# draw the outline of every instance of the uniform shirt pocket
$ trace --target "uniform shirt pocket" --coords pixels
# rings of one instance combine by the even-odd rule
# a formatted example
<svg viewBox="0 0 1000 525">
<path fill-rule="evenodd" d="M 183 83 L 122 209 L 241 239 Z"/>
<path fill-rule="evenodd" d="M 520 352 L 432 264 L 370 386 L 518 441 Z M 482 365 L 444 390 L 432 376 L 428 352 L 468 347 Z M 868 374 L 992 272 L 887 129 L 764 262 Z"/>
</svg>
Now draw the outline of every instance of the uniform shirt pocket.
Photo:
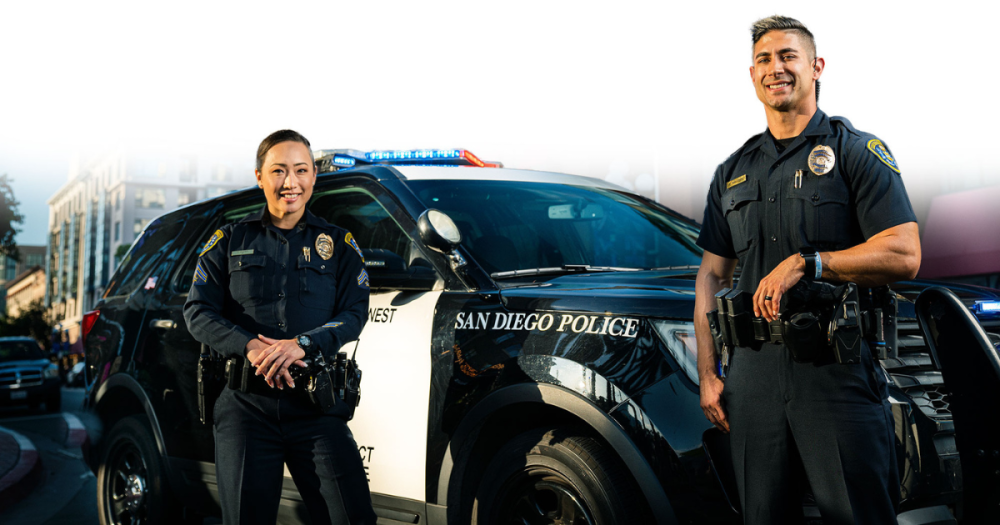
<svg viewBox="0 0 1000 525">
<path fill-rule="evenodd" d="M 760 208 L 761 194 L 758 180 L 752 180 L 733 188 L 722 195 L 722 202 L 726 219 L 730 228 L 733 246 L 738 256 L 746 252 L 757 237 L 760 220 Z"/>
<path fill-rule="evenodd" d="M 840 249 L 848 247 L 850 226 L 849 205 L 850 195 L 847 187 L 841 178 L 835 173 L 819 176 L 806 171 L 801 188 L 792 188 L 788 196 L 791 212 L 792 224 L 800 228 L 801 246 L 809 245 L 821 249 Z"/>
<path fill-rule="evenodd" d="M 264 287 L 267 276 L 265 255 L 244 255 L 244 256 L 229 257 L 230 293 L 234 300 L 241 304 L 259 303 L 264 298 Z"/>
<path fill-rule="evenodd" d="M 336 297 L 336 283 L 335 266 L 332 260 L 323 260 L 317 256 L 308 261 L 301 254 L 298 259 L 298 266 L 297 271 L 299 279 L 299 299 L 302 305 L 309 308 L 325 309 L 332 311 Z"/>
</svg>

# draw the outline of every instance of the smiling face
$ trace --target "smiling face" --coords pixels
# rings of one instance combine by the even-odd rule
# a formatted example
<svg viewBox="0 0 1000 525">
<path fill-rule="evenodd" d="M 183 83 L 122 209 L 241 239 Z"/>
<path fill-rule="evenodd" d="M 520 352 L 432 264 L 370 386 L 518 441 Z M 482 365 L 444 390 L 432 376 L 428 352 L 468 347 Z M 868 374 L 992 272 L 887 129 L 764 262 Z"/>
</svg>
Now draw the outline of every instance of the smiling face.
<svg viewBox="0 0 1000 525">
<path fill-rule="evenodd" d="M 259 187 L 263 189 L 274 224 L 283 228 L 289 228 L 295 225 L 305 212 L 305 205 L 309 201 L 316 178 L 315 166 L 307 146 L 301 142 L 285 141 L 272 146 L 266 154 L 260 170 L 255 172 Z"/>
<path fill-rule="evenodd" d="M 802 38 L 798 32 L 774 30 L 763 35 L 754 46 L 754 63 L 750 70 L 758 98 L 768 109 L 781 112 L 792 111 L 811 113 L 815 111 L 816 104 L 815 89 L 815 81 L 820 78 L 824 65 L 823 59 L 814 57 L 814 51 L 806 39 Z"/>
</svg>

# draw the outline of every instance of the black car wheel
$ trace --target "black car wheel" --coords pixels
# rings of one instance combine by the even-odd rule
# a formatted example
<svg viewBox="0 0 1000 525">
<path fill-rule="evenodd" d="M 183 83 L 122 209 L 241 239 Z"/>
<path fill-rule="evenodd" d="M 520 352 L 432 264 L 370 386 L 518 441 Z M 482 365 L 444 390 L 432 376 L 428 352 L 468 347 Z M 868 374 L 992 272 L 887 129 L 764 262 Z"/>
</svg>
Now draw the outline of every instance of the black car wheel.
<svg viewBox="0 0 1000 525">
<path fill-rule="evenodd" d="M 638 491 L 620 461 L 601 441 L 578 432 L 540 428 L 522 434 L 505 444 L 496 454 L 485 471 L 472 506 L 472 522 L 478 525 L 511 524 L 538 525 L 596 525 L 626 523 L 641 523 L 644 503 L 632 501 Z"/>
<path fill-rule="evenodd" d="M 130 416 L 116 423 L 107 437 L 97 475 L 97 490 L 99 517 L 102 525 L 175 523 L 178 516 L 178 507 L 169 491 L 155 443 L 145 419 L 140 416 Z"/>
</svg>

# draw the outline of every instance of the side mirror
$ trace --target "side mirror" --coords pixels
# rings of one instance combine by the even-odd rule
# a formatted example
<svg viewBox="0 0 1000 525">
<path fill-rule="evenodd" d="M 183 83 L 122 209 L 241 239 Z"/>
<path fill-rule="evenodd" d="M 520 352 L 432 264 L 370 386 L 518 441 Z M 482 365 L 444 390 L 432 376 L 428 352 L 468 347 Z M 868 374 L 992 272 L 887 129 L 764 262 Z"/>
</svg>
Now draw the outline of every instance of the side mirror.
<svg viewBox="0 0 1000 525">
<path fill-rule="evenodd" d="M 417 222 L 418 229 L 421 239 L 427 247 L 444 254 L 451 253 L 461 241 L 461 233 L 452 219 L 445 213 L 435 209 L 428 209 L 419 216 Z"/>
</svg>

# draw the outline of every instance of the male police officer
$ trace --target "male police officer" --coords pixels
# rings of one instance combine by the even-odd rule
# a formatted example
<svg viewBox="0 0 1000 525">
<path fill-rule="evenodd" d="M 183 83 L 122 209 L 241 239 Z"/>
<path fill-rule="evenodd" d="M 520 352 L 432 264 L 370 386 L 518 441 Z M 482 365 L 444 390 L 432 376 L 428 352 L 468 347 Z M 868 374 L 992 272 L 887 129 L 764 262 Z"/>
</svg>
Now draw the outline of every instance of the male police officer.
<svg viewBox="0 0 1000 525">
<path fill-rule="evenodd" d="M 861 364 L 796 363 L 784 346 L 766 344 L 758 351 L 742 348 L 735 349 L 725 383 L 719 377 L 706 315 L 714 303 L 714 293 L 731 285 L 737 260 L 743 266 L 737 288 L 753 293 L 753 312 L 771 321 L 777 318 L 782 295 L 801 279 L 856 283 L 863 288 L 915 277 L 920 261 L 918 230 L 894 157 L 878 138 L 856 130 L 845 118 L 829 117 L 817 108 L 818 86 L 826 62 L 816 56 L 813 36 L 799 21 L 776 15 L 754 23 L 751 77 L 767 118 L 768 129 L 745 144 L 717 168 L 709 193 L 699 245 L 706 250 L 697 278 L 696 319 L 701 405 L 708 419 L 723 431 L 731 431 L 732 454 L 745 524 L 770 524 L 801 520 L 802 484 L 791 478 L 803 469 L 825 523 L 895 523 L 894 505 L 898 495 L 892 426 L 884 377 L 865 347 Z M 858 81 L 871 86 L 871 78 Z"/>
<path fill-rule="evenodd" d="M 216 464 L 224 522 L 275 524 L 286 463 L 314 523 L 376 523 L 359 451 L 344 418 L 348 407 L 341 401 L 333 414 L 323 414 L 291 376 L 289 366 L 304 366 L 303 358 L 323 356 L 331 363 L 341 345 L 357 338 L 365 322 L 369 296 L 368 282 L 360 249 L 348 231 L 330 224 L 306 210 L 317 174 L 308 140 L 292 130 L 281 130 L 267 137 L 258 148 L 256 178 L 266 197 L 267 207 L 216 231 L 202 249 L 184 312 L 192 336 L 229 359 L 230 374 L 244 367 L 256 367 L 245 389 L 225 388 L 215 405 Z"/>
</svg>

